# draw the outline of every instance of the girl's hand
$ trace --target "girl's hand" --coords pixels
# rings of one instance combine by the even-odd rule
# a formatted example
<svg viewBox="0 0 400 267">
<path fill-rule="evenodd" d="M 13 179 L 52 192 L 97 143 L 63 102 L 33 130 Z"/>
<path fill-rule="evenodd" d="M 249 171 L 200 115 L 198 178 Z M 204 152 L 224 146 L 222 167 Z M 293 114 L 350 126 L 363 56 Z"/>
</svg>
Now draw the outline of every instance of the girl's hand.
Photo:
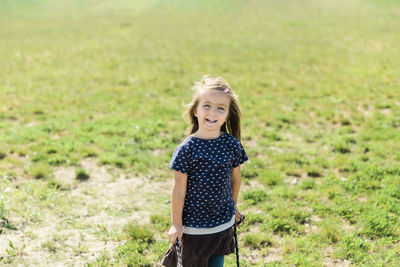
<svg viewBox="0 0 400 267">
<path fill-rule="evenodd" d="M 235 220 L 236 222 L 240 221 L 240 220 L 242 216 L 242 215 L 238 209 L 237 208 L 236 206 L 235 208 L 236 212 L 235 216 Z M 236 226 L 240 229 L 240 225 Z M 245 224 L 245 223 L 244 219 L 242 223 Z"/>
<path fill-rule="evenodd" d="M 170 229 L 169 230 L 168 235 L 170 240 L 172 244 L 175 244 L 176 242 L 177 237 L 179 241 L 182 242 L 183 230 L 183 229 L 182 225 L 172 225 Z"/>
</svg>

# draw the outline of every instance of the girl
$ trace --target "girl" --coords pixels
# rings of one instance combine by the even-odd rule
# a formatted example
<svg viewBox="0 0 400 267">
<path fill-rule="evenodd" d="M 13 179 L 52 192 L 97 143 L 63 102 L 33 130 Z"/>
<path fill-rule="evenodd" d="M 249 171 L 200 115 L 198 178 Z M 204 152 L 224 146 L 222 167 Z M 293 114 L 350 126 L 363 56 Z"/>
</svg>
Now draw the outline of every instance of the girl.
<svg viewBox="0 0 400 267">
<path fill-rule="evenodd" d="M 162 260 L 162 264 L 168 267 L 177 266 L 177 261 L 175 244 L 177 239 L 181 242 L 183 267 L 223 266 L 224 256 L 234 252 L 233 232 L 232 225 L 242 217 L 237 208 L 238 197 L 241 180 L 240 165 L 248 160 L 247 156 L 240 142 L 241 134 L 240 122 L 241 114 L 237 98 L 226 81 L 221 78 L 213 78 L 209 76 L 204 76 L 201 82 L 196 83 L 193 88 L 195 92 L 186 112 L 190 119 L 189 135 L 176 149 L 173 154 L 170 166 L 174 171 L 174 185 L 172 191 L 172 210 L 171 227 L 168 234 L 172 244 Z"/>
</svg>

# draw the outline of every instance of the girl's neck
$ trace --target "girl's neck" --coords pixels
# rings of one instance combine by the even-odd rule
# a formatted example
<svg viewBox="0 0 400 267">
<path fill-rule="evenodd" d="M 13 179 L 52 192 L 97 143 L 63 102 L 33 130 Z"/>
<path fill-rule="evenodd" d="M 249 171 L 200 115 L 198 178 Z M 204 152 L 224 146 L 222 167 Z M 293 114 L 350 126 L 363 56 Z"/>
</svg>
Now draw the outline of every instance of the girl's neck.
<svg viewBox="0 0 400 267">
<path fill-rule="evenodd" d="M 204 139 L 216 139 L 222 135 L 223 133 L 222 131 L 214 132 L 208 133 L 210 132 L 202 132 L 199 130 L 193 134 L 191 135 L 197 138 Z"/>
</svg>

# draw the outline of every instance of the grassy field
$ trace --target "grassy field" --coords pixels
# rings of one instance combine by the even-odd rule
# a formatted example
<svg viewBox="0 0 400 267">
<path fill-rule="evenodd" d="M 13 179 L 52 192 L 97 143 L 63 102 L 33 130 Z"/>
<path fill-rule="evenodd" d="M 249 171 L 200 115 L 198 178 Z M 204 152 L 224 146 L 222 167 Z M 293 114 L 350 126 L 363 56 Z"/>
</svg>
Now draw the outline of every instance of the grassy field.
<svg viewBox="0 0 400 267">
<path fill-rule="evenodd" d="M 247 216 L 247 224 L 239 230 L 242 266 L 397 266 L 400 259 L 400 53 L 400 2 L 393 0 L 329 0 L 169 1 L 134 1 L 114 0 L 54 1 L 0 0 L 0 241 L 0 264 L 15 266 L 156 266 L 169 245 L 166 232 L 169 227 L 171 176 L 168 164 L 174 149 L 184 138 L 183 104 L 190 101 L 192 83 L 205 74 L 225 77 L 239 96 L 243 114 L 243 144 L 251 160 L 242 167 L 243 180 L 239 207 Z M 234 254 L 226 258 L 226 266 L 235 266 Z"/>
</svg>

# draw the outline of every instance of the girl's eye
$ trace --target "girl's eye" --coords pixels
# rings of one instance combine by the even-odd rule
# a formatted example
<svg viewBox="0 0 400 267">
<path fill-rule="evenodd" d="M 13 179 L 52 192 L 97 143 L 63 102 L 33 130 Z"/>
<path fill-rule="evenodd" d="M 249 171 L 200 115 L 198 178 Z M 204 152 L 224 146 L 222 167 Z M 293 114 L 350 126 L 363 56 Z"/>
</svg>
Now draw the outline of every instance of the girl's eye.
<svg viewBox="0 0 400 267">
<path fill-rule="evenodd" d="M 222 111 L 226 110 L 222 107 L 217 108 Z"/>
<path fill-rule="evenodd" d="M 205 107 L 207 108 L 211 106 L 207 104 L 202 106 Z"/>
</svg>

